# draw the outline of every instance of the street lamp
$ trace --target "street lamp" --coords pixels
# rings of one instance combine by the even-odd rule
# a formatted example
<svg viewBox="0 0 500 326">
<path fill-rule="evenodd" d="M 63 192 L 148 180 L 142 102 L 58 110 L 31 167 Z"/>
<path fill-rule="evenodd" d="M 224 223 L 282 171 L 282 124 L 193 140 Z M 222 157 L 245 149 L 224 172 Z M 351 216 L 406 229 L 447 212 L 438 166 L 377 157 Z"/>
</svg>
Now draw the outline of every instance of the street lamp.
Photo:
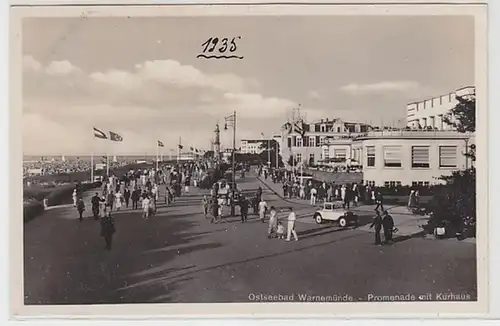
<svg viewBox="0 0 500 326">
<path fill-rule="evenodd" d="M 224 130 L 228 130 L 228 126 L 233 128 L 233 140 L 232 161 L 232 171 L 233 197 L 231 201 L 231 216 L 235 216 L 235 211 L 234 196 L 236 189 L 236 176 L 235 163 L 236 141 L 235 137 L 236 135 L 236 111 L 233 111 L 233 114 L 230 115 L 225 117 L 225 123 Z"/>
</svg>

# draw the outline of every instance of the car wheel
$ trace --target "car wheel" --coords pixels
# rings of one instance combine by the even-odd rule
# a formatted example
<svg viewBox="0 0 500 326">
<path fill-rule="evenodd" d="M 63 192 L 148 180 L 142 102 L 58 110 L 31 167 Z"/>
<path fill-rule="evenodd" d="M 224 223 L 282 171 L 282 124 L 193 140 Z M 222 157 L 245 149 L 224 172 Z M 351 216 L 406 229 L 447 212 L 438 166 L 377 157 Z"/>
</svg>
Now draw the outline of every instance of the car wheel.
<svg viewBox="0 0 500 326">
<path fill-rule="evenodd" d="M 314 220 L 315 220 L 317 224 L 321 224 L 322 222 L 322 216 L 319 214 L 315 214 L 314 216 Z"/>
<path fill-rule="evenodd" d="M 348 225 L 347 220 L 345 217 L 343 217 L 339 219 L 339 225 L 342 227 L 346 227 Z"/>
</svg>

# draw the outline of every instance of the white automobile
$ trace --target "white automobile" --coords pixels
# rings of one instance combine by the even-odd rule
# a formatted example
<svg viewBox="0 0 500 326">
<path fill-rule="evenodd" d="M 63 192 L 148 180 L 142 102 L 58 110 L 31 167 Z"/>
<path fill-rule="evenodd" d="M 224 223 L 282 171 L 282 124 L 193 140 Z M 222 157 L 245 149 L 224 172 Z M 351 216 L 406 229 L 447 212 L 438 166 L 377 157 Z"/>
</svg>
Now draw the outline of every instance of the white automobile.
<svg viewBox="0 0 500 326">
<path fill-rule="evenodd" d="M 330 202 L 325 202 L 322 208 L 316 211 L 313 216 L 314 220 L 319 224 L 323 223 L 323 221 L 330 221 L 338 223 L 342 227 L 346 227 L 352 224 L 357 225 L 358 221 L 358 216 L 354 213 L 341 207 L 336 207 L 334 203 Z"/>
</svg>

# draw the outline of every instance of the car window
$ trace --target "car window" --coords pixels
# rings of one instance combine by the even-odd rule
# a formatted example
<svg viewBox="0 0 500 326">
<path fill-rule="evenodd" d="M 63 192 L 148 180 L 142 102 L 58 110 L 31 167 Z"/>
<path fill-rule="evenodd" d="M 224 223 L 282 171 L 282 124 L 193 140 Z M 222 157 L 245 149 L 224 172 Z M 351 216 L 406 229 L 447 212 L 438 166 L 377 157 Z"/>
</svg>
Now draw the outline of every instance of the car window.
<svg viewBox="0 0 500 326">
<path fill-rule="evenodd" d="M 333 209 L 333 205 L 331 204 L 325 204 L 325 210 L 332 210 Z"/>
</svg>

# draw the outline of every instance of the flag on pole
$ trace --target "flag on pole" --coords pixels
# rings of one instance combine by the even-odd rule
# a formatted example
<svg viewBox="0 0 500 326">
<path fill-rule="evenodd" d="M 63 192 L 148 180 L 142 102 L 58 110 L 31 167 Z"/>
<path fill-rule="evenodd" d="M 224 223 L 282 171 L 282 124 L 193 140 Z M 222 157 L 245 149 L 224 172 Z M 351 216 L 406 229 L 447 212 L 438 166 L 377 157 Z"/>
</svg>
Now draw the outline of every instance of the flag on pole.
<svg viewBox="0 0 500 326">
<path fill-rule="evenodd" d="M 111 141 L 115 141 L 119 142 L 123 141 L 123 137 L 117 133 L 111 131 L 109 132 L 110 134 L 110 139 Z"/>
<path fill-rule="evenodd" d="M 94 136 L 94 137 L 102 139 L 108 139 L 108 138 L 104 132 L 94 127 L 93 126 Z"/>
<path fill-rule="evenodd" d="M 158 140 L 157 143 L 159 148 L 160 147 L 164 147 L 164 146 L 163 142 L 162 142 Z"/>
<path fill-rule="evenodd" d="M 178 147 L 179 149 L 183 149 L 183 145 L 179 144 Z"/>
<path fill-rule="evenodd" d="M 189 150 L 194 151 L 194 148 L 192 147 L 189 148 L 191 149 Z"/>
</svg>

